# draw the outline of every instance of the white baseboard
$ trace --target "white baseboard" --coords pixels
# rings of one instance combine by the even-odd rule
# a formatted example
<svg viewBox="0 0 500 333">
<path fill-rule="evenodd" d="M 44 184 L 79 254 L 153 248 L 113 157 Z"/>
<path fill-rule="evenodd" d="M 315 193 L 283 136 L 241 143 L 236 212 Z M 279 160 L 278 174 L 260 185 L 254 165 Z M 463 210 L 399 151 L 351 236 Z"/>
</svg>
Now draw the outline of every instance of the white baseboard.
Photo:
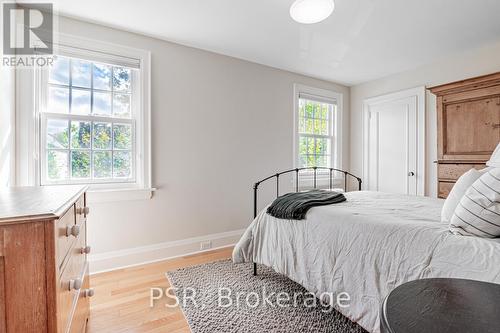
<svg viewBox="0 0 500 333">
<path fill-rule="evenodd" d="M 246 229 L 238 230 L 179 240 L 126 249 L 121 250 L 95 254 L 89 256 L 90 274 L 95 274 L 127 267 L 135 266 L 164 260 L 182 256 L 204 252 L 234 245 L 241 237 Z M 200 244 L 211 240 L 212 245 L 210 249 L 204 250 L 200 250 Z"/>
</svg>

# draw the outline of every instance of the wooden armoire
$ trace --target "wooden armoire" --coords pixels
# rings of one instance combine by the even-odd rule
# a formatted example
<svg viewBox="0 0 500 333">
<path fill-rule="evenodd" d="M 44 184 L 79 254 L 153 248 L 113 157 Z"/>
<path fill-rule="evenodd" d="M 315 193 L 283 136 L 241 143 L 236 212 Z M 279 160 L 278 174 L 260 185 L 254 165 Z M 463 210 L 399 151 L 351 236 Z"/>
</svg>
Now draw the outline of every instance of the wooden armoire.
<svg viewBox="0 0 500 333">
<path fill-rule="evenodd" d="M 488 75 L 451 83 L 433 87 L 428 89 L 437 96 L 437 110 L 438 172 L 438 196 L 445 199 L 458 178 L 471 168 L 479 169 L 483 168 L 500 140 L 500 73 Z"/>
</svg>

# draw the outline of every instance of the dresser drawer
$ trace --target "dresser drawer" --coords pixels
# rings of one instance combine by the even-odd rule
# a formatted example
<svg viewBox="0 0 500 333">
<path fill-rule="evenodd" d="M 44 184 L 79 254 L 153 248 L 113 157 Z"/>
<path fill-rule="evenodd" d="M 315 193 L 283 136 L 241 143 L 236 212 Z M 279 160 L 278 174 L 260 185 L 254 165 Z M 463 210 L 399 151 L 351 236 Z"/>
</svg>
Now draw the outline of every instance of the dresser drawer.
<svg viewBox="0 0 500 333">
<path fill-rule="evenodd" d="M 455 183 L 453 182 L 444 182 L 440 181 L 438 184 L 438 197 L 441 198 L 447 198 L 447 197 L 449 194 Z"/>
<path fill-rule="evenodd" d="M 469 170 L 473 168 L 479 170 L 484 168 L 486 166 L 483 164 L 438 164 L 438 178 L 441 180 L 448 180 L 455 181 L 462 175 Z"/>
<path fill-rule="evenodd" d="M 89 293 L 91 289 L 89 287 L 89 283 L 88 268 L 86 268 L 84 276 L 83 285 L 78 297 L 77 302 L 70 329 L 69 333 L 82 333 L 86 331 L 87 321 L 88 316 L 89 318 L 90 306 L 89 297 L 94 294 L 92 289 L 92 294 Z"/>
<path fill-rule="evenodd" d="M 87 256 L 87 252 L 91 249 L 86 246 L 86 223 L 85 221 L 79 225 L 79 233 L 76 239 L 74 246 L 71 247 L 68 253 L 68 263 L 63 269 L 62 275 L 67 272 L 74 275 L 79 275 L 83 270 L 86 262 Z M 72 272 L 68 272 L 69 269 Z"/>
<path fill-rule="evenodd" d="M 68 253 L 70 249 L 73 245 L 77 238 L 70 233 L 75 231 L 77 229 L 73 229 L 76 224 L 75 209 L 73 204 L 68 211 L 56 222 L 56 261 L 59 269 L 61 269 L 64 263 Z"/>
<path fill-rule="evenodd" d="M 73 246 L 70 249 L 68 253 L 68 257 L 65 261 L 59 281 L 58 290 L 58 322 L 59 332 L 66 332 L 72 320 L 71 318 L 75 304 L 80 293 L 80 291 L 84 289 L 84 280 L 87 273 L 86 254 L 84 250 L 86 245 L 86 224 L 85 222 L 80 225 L 80 231 Z"/>
</svg>

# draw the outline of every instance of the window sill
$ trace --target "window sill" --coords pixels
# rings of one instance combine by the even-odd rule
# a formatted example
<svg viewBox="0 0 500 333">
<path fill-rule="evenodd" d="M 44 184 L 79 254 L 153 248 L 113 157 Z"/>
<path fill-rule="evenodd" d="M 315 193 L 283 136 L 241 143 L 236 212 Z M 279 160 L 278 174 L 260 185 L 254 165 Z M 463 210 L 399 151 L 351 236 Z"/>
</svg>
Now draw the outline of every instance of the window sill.
<svg viewBox="0 0 500 333">
<path fill-rule="evenodd" d="M 89 204 L 95 204 L 111 202 L 129 201 L 144 200 L 148 200 L 152 198 L 156 188 L 134 188 L 112 189 L 94 189 L 90 188 L 88 192 L 87 200 Z"/>
</svg>

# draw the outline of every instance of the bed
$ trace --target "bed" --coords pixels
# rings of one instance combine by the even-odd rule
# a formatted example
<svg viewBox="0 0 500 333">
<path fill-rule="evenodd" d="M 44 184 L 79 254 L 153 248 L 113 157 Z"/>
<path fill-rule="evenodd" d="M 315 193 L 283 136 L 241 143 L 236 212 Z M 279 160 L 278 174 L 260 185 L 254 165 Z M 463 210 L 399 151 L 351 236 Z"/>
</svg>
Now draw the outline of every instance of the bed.
<svg viewBox="0 0 500 333">
<path fill-rule="evenodd" d="M 448 225 L 441 222 L 440 213 L 444 200 L 439 199 L 365 191 L 345 192 L 347 202 L 313 208 L 308 212 L 305 220 L 286 220 L 274 218 L 266 213 L 265 209 L 258 214 L 235 247 L 232 258 L 235 263 L 252 262 L 271 267 L 277 272 L 287 276 L 318 296 L 324 293 L 348 293 L 351 299 L 349 307 L 337 308 L 340 312 L 370 332 L 380 332 L 379 321 L 379 310 L 386 295 L 397 286 L 411 280 L 432 277 L 449 277 L 479 280 L 500 283 L 500 241 L 488 239 L 452 235 L 448 230 Z"/>
</svg>

